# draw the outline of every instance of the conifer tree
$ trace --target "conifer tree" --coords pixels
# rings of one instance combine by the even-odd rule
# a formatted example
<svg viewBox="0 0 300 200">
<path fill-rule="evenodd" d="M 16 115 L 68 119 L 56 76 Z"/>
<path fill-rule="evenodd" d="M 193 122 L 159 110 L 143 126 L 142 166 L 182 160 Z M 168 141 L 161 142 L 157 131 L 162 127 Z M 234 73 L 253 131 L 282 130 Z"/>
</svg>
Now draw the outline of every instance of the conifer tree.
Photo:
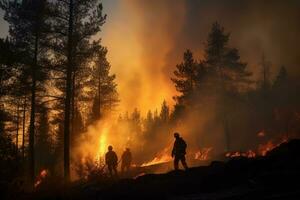
<svg viewBox="0 0 300 200">
<path fill-rule="evenodd" d="M 65 1 L 57 1 L 52 4 L 52 10 L 53 16 L 52 20 L 53 30 L 52 29 L 53 35 L 52 45 L 56 58 L 56 62 L 61 68 L 62 75 L 64 78 L 64 87 L 61 88 L 63 93 L 64 103 L 64 173 L 65 181 L 69 183 L 70 177 L 70 136 L 71 132 L 70 130 L 72 121 L 71 116 L 75 109 L 72 109 L 72 102 L 75 108 L 74 97 L 74 86 L 76 82 L 78 68 L 90 58 L 91 58 L 95 49 L 100 42 L 100 39 L 93 40 L 93 36 L 100 32 L 101 28 L 105 21 L 106 17 L 102 13 L 102 4 L 95 0 L 88 0 L 84 1 L 74 0 L 67 0 Z"/>
<path fill-rule="evenodd" d="M 46 52 L 43 51 L 43 46 L 46 36 L 47 28 L 46 24 L 47 12 L 47 0 L 25 0 L 19 1 L 1 0 L 1 6 L 5 11 L 5 19 L 9 24 L 9 35 L 19 55 L 20 61 L 23 66 L 22 73 L 29 79 L 30 87 L 31 103 L 29 137 L 29 153 L 30 175 L 32 186 L 35 175 L 34 144 L 36 105 L 36 96 L 39 83 L 43 82 L 46 76 L 43 70 L 41 61 L 43 57 L 42 54 Z"/>
</svg>

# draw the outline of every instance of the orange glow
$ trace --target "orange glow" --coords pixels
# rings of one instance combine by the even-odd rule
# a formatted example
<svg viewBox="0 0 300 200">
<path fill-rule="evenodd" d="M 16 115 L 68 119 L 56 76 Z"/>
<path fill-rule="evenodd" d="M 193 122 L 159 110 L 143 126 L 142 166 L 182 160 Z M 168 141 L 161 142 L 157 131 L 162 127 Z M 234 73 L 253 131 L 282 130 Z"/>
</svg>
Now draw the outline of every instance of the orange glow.
<svg viewBox="0 0 300 200">
<path fill-rule="evenodd" d="M 36 183 L 35 181 L 34 186 L 36 189 L 48 175 L 48 170 L 47 169 L 43 169 L 39 174 L 36 179 Z"/>
<path fill-rule="evenodd" d="M 282 144 L 282 143 L 287 142 L 287 139 L 285 138 L 284 137 L 281 141 L 276 144 L 273 144 L 275 143 L 270 140 L 271 141 L 269 141 L 265 144 L 263 144 L 259 145 L 258 150 L 259 155 L 264 156 L 270 151 Z"/>
<path fill-rule="evenodd" d="M 256 152 L 252 150 L 248 150 L 247 152 L 238 152 L 240 151 L 234 152 L 227 152 L 225 155 L 225 156 L 230 158 L 239 157 L 244 157 L 253 158 L 257 156 L 258 155 L 262 156 L 266 156 L 268 152 L 272 151 L 275 148 L 279 146 L 283 143 L 288 141 L 285 137 L 275 144 L 272 140 L 270 140 L 264 144 L 260 144 L 258 147 Z"/>
<path fill-rule="evenodd" d="M 236 157 L 245 157 L 252 158 L 256 157 L 256 153 L 254 151 L 250 150 L 246 151 L 248 152 L 229 152 L 224 155 L 227 157 L 233 158 Z"/>
<path fill-rule="evenodd" d="M 258 132 L 257 135 L 259 137 L 264 137 L 265 135 L 265 133 L 263 129 L 262 131 Z"/>
<path fill-rule="evenodd" d="M 165 155 L 163 155 L 160 157 L 156 157 L 152 160 L 148 162 L 142 164 L 141 166 L 143 167 L 159 164 L 169 162 L 173 159 L 172 158 L 170 155 L 163 154 Z"/>
<path fill-rule="evenodd" d="M 195 154 L 194 158 L 197 160 L 208 160 L 209 158 L 209 153 L 211 152 L 212 148 L 212 147 L 208 148 L 205 148 L 198 150 Z"/>
<path fill-rule="evenodd" d="M 105 126 L 101 133 L 99 139 L 98 148 L 99 146 L 98 151 L 96 155 L 96 159 L 99 159 L 104 157 L 108 144 L 107 145 L 107 140 L 108 128 L 106 127 Z"/>
<path fill-rule="evenodd" d="M 173 42 L 180 32 L 183 25 L 186 10 L 184 2 L 170 5 L 162 1 L 156 2 L 155 6 L 175 7 L 174 15 L 170 15 L 165 12 L 157 12 L 152 19 L 152 13 L 146 5 L 152 6 L 147 2 L 141 4 L 136 1 L 120 1 L 116 11 L 117 15 L 113 15 L 114 19 L 105 24 L 102 36 L 103 45 L 108 47 L 108 58 L 112 67 L 112 72 L 116 74 L 116 79 L 118 86 L 118 91 L 120 95 L 120 105 L 118 109 L 123 113 L 127 111 L 131 112 L 135 108 L 139 108 L 144 116 L 149 109 L 154 110 L 160 107 L 161 103 L 165 100 L 170 104 L 173 104 L 172 96 L 176 93 L 175 89 L 172 84 L 170 79 L 173 69 L 178 60 L 172 59 L 172 65 L 168 61 L 169 52 L 173 50 L 174 46 Z M 155 24 L 155 32 L 153 29 L 154 27 L 146 26 L 147 23 Z M 124 19 L 126 19 L 126 26 L 124 26 Z M 174 17 L 176 17 L 176 23 L 174 23 Z M 167 29 L 165 25 L 169 25 Z"/>
<path fill-rule="evenodd" d="M 141 166 L 143 167 L 159 164 L 169 162 L 173 159 L 172 158 L 170 154 L 171 154 L 171 145 L 170 145 L 166 148 L 162 150 L 164 151 L 162 151 L 150 161 L 142 164 Z"/>
</svg>

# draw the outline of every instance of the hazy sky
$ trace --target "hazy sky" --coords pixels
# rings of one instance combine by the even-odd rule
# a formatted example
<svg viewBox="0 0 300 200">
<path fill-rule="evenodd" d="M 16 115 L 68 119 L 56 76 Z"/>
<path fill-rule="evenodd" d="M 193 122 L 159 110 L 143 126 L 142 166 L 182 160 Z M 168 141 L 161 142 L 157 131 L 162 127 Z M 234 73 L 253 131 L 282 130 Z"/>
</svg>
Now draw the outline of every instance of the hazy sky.
<svg viewBox="0 0 300 200">
<path fill-rule="evenodd" d="M 300 53 L 299 49 L 300 43 L 300 0 L 177 0 L 103 0 L 104 11 L 108 16 L 107 21 L 104 25 L 100 34 L 102 38 L 102 44 L 108 48 L 108 58 L 112 66 L 112 70 L 117 76 L 117 80 L 121 101 L 120 109 L 132 111 L 136 106 L 145 113 L 147 109 L 156 109 L 165 98 L 169 104 L 173 104 L 172 96 L 176 93 L 170 79 L 177 63 L 181 62 L 183 50 L 190 49 L 195 53 L 196 59 L 201 59 L 203 55 L 203 46 L 212 23 L 216 21 L 220 22 L 231 35 L 230 45 L 240 50 L 242 60 L 248 63 L 249 70 L 258 75 L 260 59 L 264 53 L 273 66 L 271 70 L 273 77 L 277 73 L 279 66 L 285 65 L 292 76 L 300 78 Z M 1 18 L 0 24 L 1 28 L 0 36 L 4 37 L 7 33 L 7 26 Z"/>
</svg>

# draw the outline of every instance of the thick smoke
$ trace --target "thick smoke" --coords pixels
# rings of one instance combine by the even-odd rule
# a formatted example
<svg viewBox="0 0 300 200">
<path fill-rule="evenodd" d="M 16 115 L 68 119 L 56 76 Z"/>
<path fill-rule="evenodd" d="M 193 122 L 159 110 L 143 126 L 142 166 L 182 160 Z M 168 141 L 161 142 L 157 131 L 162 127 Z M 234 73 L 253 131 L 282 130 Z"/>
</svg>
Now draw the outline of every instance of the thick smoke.
<svg viewBox="0 0 300 200">
<path fill-rule="evenodd" d="M 145 113 L 147 109 L 154 109 L 158 107 L 164 98 L 173 105 L 172 97 L 176 92 L 170 80 L 176 64 L 180 61 L 184 50 L 188 48 L 193 51 L 198 59 L 202 59 L 204 43 L 213 22 L 219 21 L 231 35 L 231 45 L 240 50 L 242 60 L 248 63 L 249 68 L 256 76 L 259 71 L 259 65 L 263 53 L 272 64 L 272 70 L 273 75 L 277 73 L 279 66 L 285 65 L 292 76 L 299 77 L 299 59 L 300 31 L 299 13 L 300 2 L 296 0 L 253 0 L 249 1 L 231 0 L 204 0 L 198 1 L 190 0 L 180 1 L 166 0 L 160 1 L 132 0 L 127 2 L 120 1 L 116 11 L 111 14 L 111 18 L 106 25 L 103 41 L 111 51 L 110 56 L 113 69 L 117 74 L 122 103 L 121 110 L 131 110 L 135 107 L 139 108 Z"/>
</svg>

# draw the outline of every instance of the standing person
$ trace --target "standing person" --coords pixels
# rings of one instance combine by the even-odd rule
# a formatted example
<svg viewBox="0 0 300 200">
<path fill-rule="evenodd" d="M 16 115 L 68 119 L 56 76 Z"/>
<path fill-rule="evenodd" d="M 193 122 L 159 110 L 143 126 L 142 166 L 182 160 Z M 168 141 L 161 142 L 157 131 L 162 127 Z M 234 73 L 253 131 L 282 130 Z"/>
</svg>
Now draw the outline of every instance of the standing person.
<svg viewBox="0 0 300 200">
<path fill-rule="evenodd" d="M 118 160 L 117 154 L 113 151 L 113 147 L 111 145 L 108 147 L 108 151 L 105 156 L 105 162 L 108 167 L 109 171 L 111 177 L 113 177 L 113 171 L 115 176 L 118 176 L 117 170 Z"/>
<path fill-rule="evenodd" d="M 178 170 L 178 165 L 180 160 L 182 164 L 185 169 L 187 170 L 188 168 L 185 157 L 187 144 L 186 143 L 183 139 L 184 138 L 180 137 L 179 133 L 175 132 L 174 135 L 175 140 L 172 152 L 172 157 L 174 157 L 174 166 L 175 170 Z"/>
<path fill-rule="evenodd" d="M 132 159 L 132 155 L 129 148 L 125 148 L 127 149 L 123 152 L 122 157 L 121 171 L 124 172 L 126 170 L 128 172 L 130 168 Z"/>
</svg>

